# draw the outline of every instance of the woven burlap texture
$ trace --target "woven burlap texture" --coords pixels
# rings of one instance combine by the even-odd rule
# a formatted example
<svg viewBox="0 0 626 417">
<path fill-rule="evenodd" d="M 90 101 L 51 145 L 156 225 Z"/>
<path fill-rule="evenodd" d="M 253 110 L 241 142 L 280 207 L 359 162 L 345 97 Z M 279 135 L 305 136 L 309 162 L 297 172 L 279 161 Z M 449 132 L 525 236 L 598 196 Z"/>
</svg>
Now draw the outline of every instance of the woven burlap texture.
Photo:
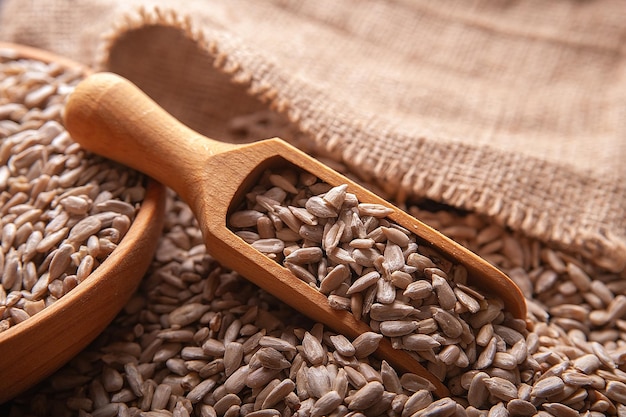
<svg viewBox="0 0 626 417">
<path fill-rule="evenodd" d="M 488 215 L 507 226 L 589 258 L 610 269 L 621 270 L 626 264 L 626 127 L 626 24 L 626 10 L 619 1 L 437 1 L 246 1 L 104 1 L 4 0 L 0 24 L 0 39 L 45 48 L 102 69 L 117 72 L 131 79 L 190 127 L 219 139 L 231 117 L 269 107 L 284 115 L 311 140 L 310 148 L 344 163 L 363 178 L 377 182 L 398 201 L 411 197 L 422 197 Z"/>
</svg>

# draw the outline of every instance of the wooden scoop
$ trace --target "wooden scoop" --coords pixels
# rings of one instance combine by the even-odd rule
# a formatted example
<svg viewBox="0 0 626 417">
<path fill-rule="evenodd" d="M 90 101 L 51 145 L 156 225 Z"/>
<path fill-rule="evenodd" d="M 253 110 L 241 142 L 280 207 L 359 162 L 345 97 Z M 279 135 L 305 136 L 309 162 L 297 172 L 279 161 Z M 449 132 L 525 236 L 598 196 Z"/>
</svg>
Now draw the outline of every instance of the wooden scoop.
<svg viewBox="0 0 626 417">
<path fill-rule="evenodd" d="M 139 170 L 170 187 L 188 203 L 197 218 L 209 253 L 224 265 L 237 271 L 249 280 L 300 312 L 346 336 L 354 338 L 370 329 L 366 323 L 356 320 L 349 312 L 330 309 L 326 296 L 294 276 L 288 269 L 254 249 L 227 228 L 227 216 L 253 186 L 265 169 L 291 165 L 311 173 L 331 185 L 348 184 L 348 191 L 354 193 L 361 202 L 382 204 L 395 210 L 388 217 L 414 233 L 452 261 L 463 264 L 468 270 L 472 284 L 489 293 L 499 296 L 513 315 L 521 319 L 526 319 L 526 306 L 521 292 L 509 278 L 476 255 L 336 172 L 279 139 L 271 139 L 245 145 L 233 145 L 209 139 L 181 124 L 127 80 L 109 73 L 99 73 L 88 76 L 71 95 L 65 111 L 65 124 L 72 137 L 87 149 Z M 394 349 L 384 337 L 376 354 L 397 369 L 421 375 L 433 383 L 438 396 L 446 396 L 450 392 L 441 382 L 404 351 Z"/>
</svg>

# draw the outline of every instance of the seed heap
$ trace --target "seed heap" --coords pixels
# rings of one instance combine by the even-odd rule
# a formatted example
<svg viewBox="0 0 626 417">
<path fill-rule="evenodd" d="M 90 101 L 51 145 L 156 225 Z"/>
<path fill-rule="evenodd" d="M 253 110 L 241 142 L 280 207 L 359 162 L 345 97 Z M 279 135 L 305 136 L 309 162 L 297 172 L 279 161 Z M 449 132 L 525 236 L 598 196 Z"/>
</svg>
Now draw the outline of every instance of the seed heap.
<svg viewBox="0 0 626 417">
<path fill-rule="evenodd" d="M 399 375 L 388 365 L 369 356 L 376 348 L 381 336 L 372 332 L 352 340 L 328 331 L 319 324 L 312 324 L 231 271 L 224 270 L 206 254 L 201 235 L 195 227 L 181 227 L 180 218 L 192 219 L 189 208 L 178 201 L 169 206 L 171 222 L 156 257 L 160 267 L 151 274 L 114 324 L 94 345 L 95 351 L 83 353 L 50 380 L 52 386 L 62 394 L 56 399 L 37 396 L 31 408 L 56 409 L 59 416 L 83 410 L 97 416 L 134 415 L 157 416 L 185 415 L 232 416 L 244 415 L 269 416 L 287 415 L 322 416 L 333 413 L 364 412 L 368 415 L 381 415 L 388 409 L 404 410 L 408 416 L 434 402 L 429 382 L 414 374 Z M 447 398 L 446 407 L 456 407 L 456 403 Z"/>
<path fill-rule="evenodd" d="M 510 233 L 498 225 L 486 223 L 476 216 L 467 216 L 461 223 L 446 213 L 433 214 L 413 208 L 412 213 L 437 227 L 502 269 L 515 281 L 525 294 L 529 311 L 529 319 L 534 328 L 526 337 L 527 361 L 533 371 L 520 380 L 493 380 L 493 374 L 488 378 L 476 369 L 468 372 L 454 385 L 453 394 L 462 395 L 472 406 L 484 408 L 498 401 L 512 415 L 533 415 L 536 409 L 537 415 L 572 416 L 581 414 L 590 416 L 623 415 L 626 411 L 626 340 L 624 329 L 626 312 L 623 308 L 626 298 L 625 272 L 610 273 L 576 257 L 550 248 L 534 240 Z"/>
<path fill-rule="evenodd" d="M 519 380 L 507 370 L 493 365 L 484 369 L 468 369 L 448 380 L 453 397 L 433 401 L 419 379 L 399 374 L 402 394 L 390 369 L 370 357 L 358 358 L 356 353 L 361 342 L 346 340 L 299 316 L 234 273 L 219 266 L 205 251 L 200 231 L 188 206 L 170 193 L 165 229 L 155 258 L 141 288 L 111 326 L 92 345 L 44 383 L 19 398 L 6 408 L 8 416 L 183 416 L 244 415 L 252 409 L 259 415 L 286 415 L 301 402 L 295 416 L 324 415 L 324 407 L 331 409 L 343 392 L 343 372 L 349 381 L 345 399 L 326 415 L 451 416 L 579 416 L 626 415 L 626 317 L 623 308 L 626 291 L 626 274 L 610 273 L 586 261 L 500 227 L 485 218 L 472 214 L 461 216 L 449 211 L 429 212 L 410 205 L 408 212 L 481 255 L 513 278 L 526 295 L 533 330 L 524 336 L 528 356 Z M 263 387 L 244 386 L 237 394 L 226 391 L 239 389 L 244 366 L 255 369 L 284 367 Z M 381 398 L 379 407 L 359 411 L 373 398 Z M 318 340 L 327 356 L 323 368 L 319 364 Z M 327 376 L 339 375 L 329 392 L 317 397 L 328 388 Z M 287 136 L 276 130 L 255 137 Z M 247 382 L 259 383 L 260 371 Z M 241 349 L 247 352 L 236 367 Z M 495 351 L 502 352 L 502 342 L 497 342 Z M 255 353 L 246 350 L 256 344 Z M 479 336 L 486 339 L 488 329 Z"/>
<path fill-rule="evenodd" d="M 229 224 L 237 234 L 257 249 L 284 265 L 296 276 L 326 295 L 332 308 L 349 310 L 358 319 L 365 321 L 374 332 L 389 338 L 395 348 L 409 351 L 443 382 L 468 368 L 485 369 L 494 366 L 508 370 L 519 378 L 519 368 L 526 361 L 525 322 L 513 319 L 504 309 L 501 299 L 487 297 L 467 284 L 467 272 L 463 265 L 451 263 L 435 252 L 420 246 L 415 235 L 386 218 L 393 210 L 377 204 L 359 203 L 355 195 L 348 192 L 346 184 L 332 187 L 306 172 L 290 170 L 278 173 L 267 171 L 248 195 L 243 206 L 229 217 Z"/>
<path fill-rule="evenodd" d="M 31 60 L 16 60 L 0 56 L 1 67 L 0 80 L 0 223 L 2 235 L 0 245 L 0 332 L 31 317 L 53 303 L 79 284 L 106 259 L 126 233 L 135 216 L 136 204 L 143 199 L 144 191 L 140 176 L 100 158 L 89 155 L 73 142 L 59 122 L 65 96 L 79 80 L 82 74 L 77 71 L 69 71 L 60 66 Z"/>
<path fill-rule="evenodd" d="M 387 407 L 385 412 L 374 414 L 374 409 L 350 415 L 428 415 L 499 415 L 532 415 L 535 410 L 538 416 L 611 415 L 624 411 L 626 400 L 621 393 L 626 379 L 624 375 L 626 340 L 621 329 L 623 318 L 595 327 L 587 320 L 579 322 L 587 339 L 578 332 L 561 326 L 566 313 L 552 317 L 547 306 L 565 284 L 573 281 L 566 269 L 574 270 L 574 265 L 594 277 L 590 282 L 602 282 L 614 291 L 614 299 L 626 295 L 622 277 L 601 270 L 530 240 L 514 235 L 476 216 L 456 217 L 447 212 L 433 213 L 418 211 L 412 212 L 434 226 L 453 232 L 456 239 L 495 260 L 516 279 L 528 278 L 533 284 L 540 272 L 553 271 L 553 266 L 564 265 L 549 296 L 535 292 L 532 285 L 529 299 L 535 331 L 528 333 L 524 340 L 534 372 L 520 373 L 520 378 L 494 366 L 482 370 L 472 369 L 450 379 L 451 398 L 431 399 L 421 380 L 410 375 L 398 375 L 404 392 L 398 395 L 389 368 L 371 358 L 352 356 L 347 364 L 335 352 L 344 354 L 360 343 L 326 331 L 319 325 L 311 324 L 234 273 L 221 267 L 206 253 L 200 233 L 187 206 L 170 195 L 165 230 L 152 269 L 141 289 L 100 339 L 32 394 L 18 400 L 16 415 L 23 415 L 25 409 L 35 416 L 49 413 L 60 416 L 90 413 L 97 416 L 180 416 L 243 415 L 252 409 L 262 415 L 289 415 L 288 404 L 296 408 L 295 393 L 301 405 L 294 415 L 307 416 L 316 402 L 327 395 L 319 406 L 335 398 L 334 388 L 319 397 L 318 379 L 326 380 L 326 371 L 317 365 L 319 346 L 307 333 L 320 342 L 327 357 L 325 366 L 332 376 L 342 368 L 348 378 L 346 397 L 331 415 L 353 413 L 349 405 L 360 388 L 363 396 L 379 398 L 380 386 L 366 383 L 383 380 L 382 402 Z M 243 373 L 247 382 L 253 369 L 262 361 L 269 369 L 286 366 L 262 387 L 241 386 Z M 263 402 L 275 388 L 285 396 L 282 403 Z M 503 243 L 515 239 L 520 258 L 513 256 Z M 583 297 L 583 292 L 567 292 L 569 297 Z M 589 354 L 596 356 L 601 362 L 598 368 Z M 609 311 L 608 305 L 593 311 Z M 246 350 L 252 345 L 257 345 L 255 352 Z M 278 350 L 282 356 L 276 354 L 267 347 Z M 241 348 L 243 356 L 238 367 Z"/>
</svg>

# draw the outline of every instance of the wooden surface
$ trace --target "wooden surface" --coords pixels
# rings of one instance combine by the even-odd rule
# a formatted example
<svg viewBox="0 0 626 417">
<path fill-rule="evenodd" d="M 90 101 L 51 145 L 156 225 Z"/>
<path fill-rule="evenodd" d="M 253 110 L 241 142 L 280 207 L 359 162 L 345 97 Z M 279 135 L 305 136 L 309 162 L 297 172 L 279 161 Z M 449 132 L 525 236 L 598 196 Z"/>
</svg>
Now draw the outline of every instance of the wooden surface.
<svg viewBox="0 0 626 417">
<path fill-rule="evenodd" d="M 128 232 L 115 250 L 87 279 L 59 300 L 31 318 L 0 333 L 0 405 L 47 377 L 70 360 L 98 336 L 122 309 L 138 286 L 150 263 L 162 230 L 165 208 L 165 188 L 160 184 L 150 180 L 145 198 Z M 55 62 L 67 67 L 88 70 L 78 64 L 41 50 L 0 42 L 0 49 L 16 52 L 17 56 L 47 62 Z"/>
<path fill-rule="evenodd" d="M 295 277 L 288 270 L 251 247 L 227 228 L 226 221 L 229 211 L 253 185 L 262 171 L 291 164 L 313 173 L 331 185 L 348 184 L 348 191 L 354 193 L 361 202 L 383 204 L 394 209 L 390 219 L 405 227 L 450 259 L 466 266 L 473 284 L 502 298 L 514 317 L 526 319 L 526 307 L 521 292 L 510 279 L 476 255 L 312 158 L 279 139 L 271 139 L 246 145 L 225 144 L 202 136 L 179 123 L 133 85 L 117 75 L 101 73 L 91 76 L 80 84 L 71 96 L 66 109 L 65 123 L 72 136 L 86 148 L 139 170 L 172 188 L 188 203 L 198 220 L 209 252 L 224 265 L 237 271 L 252 282 L 307 316 L 351 338 L 370 330 L 364 322 L 358 321 L 349 313 L 330 309 L 326 296 Z M 383 339 L 377 354 L 402 371 L 409 371 L 428 378 L 437 388 L 436 393 L 442 397 L 450 392 L 441 382 L 403 351 L 393 349 L 387 339 Z"/>
</svg>

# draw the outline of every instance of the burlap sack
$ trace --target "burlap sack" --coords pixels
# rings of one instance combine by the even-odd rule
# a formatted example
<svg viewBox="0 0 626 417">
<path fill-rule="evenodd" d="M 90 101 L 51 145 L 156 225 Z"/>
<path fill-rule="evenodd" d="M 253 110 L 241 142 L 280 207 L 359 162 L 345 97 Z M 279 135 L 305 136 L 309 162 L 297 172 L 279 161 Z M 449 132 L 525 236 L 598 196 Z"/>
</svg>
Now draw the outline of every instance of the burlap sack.
<svg viewBox="0 0 626 417">
<path fill-rule="evenodd" d="M 625 69 L 626 10 L 618 0 L 576 1 L 403 1 L 221 1 L 116 1 L 4 0 L 0 22 L 0 39 L 37 46 L 128 77 L 189 126 L 219 140 L 231 117 L 269 107 L 284 115 L 309 138 L 308 148 L 343 162 L 364 178 L 375 180 L 398 202 L 410 197 L 422 197 L 485 214 L 514 229 L 588 257 L 611 270 L 623 270 L 626 264 L 626 118 L 626 84 Z"/>
</svg>

